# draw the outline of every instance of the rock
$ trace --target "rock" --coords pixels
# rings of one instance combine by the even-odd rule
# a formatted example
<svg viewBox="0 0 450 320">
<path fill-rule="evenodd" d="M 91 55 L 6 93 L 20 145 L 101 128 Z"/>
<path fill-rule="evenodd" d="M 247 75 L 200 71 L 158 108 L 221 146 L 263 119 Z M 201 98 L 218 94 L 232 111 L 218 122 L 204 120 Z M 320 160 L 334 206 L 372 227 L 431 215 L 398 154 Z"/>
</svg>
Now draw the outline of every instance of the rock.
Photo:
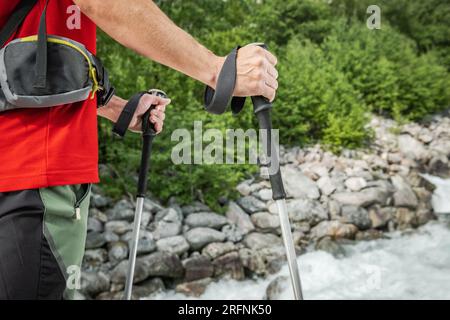
<svg viewBox="0 0 450 320">
<path fill-rule="evenodd" d="M 180 293 L 181 293 L 187 296 L 198 297 L 202 295 L 205 291 L 208 285 L 212 282 L 212 278 L 206 278 L 198 280 L 192 282 L 182 283 L 176 286 L 175 291 L 175 292 Z"/>
<path fill-rule="evenodd" d="M 111 220 L 122 220 L 133 221 L 134 217 L 134 207 L 132 203 L 131 203 L 127 200 L 123 199 L 116 203 L 113 208 L 108 210 L 106 213 L 110 221 Z"/>
<path fill-rule="evenodd" d="M 158 222 L 162 221 L 167 222 L 177 222 L 181 223 L 183 220 L 183 216 L 182 212 L 178 212 L 175 208 L 167 208 L 158 212 L 155 216 L 155 222 Z"/>
<path fill-rule="evenodd" d="M 207 246 L 203 248 L 202 253 L 205 256 L 213 260 L 220 256 L 221 256 L 230 252 L 238 250 L 237 249 L 237 247 L 231 242 L 227 242 L 223 243 L 217 242 L 219 243 L 211 243 L 207 245 Z"/>
<path fill-rule="evenodd" d="M 345 256 L 345 249 L 339 244 L 335 241 L 330 238 L 332 237 L 324 237 L 318 241 L 315 247 L 315 250 L 325 251 L 325 252 L 329 253 L 337 258 L 341 258 Z"/>
<path fill-rule="evenodd" d="M 233 279 L 238 280 L 243 280 L 245 277 L 244 268 L 242 263 L 238 252 L 231 252 L 217 258 L 213 261 L 214 269 L 214 273 L 215 277 L 225 276 L 225 275 L 229 276 Z"/>
<path fill-rule="evenodd" d="M 106 244 L 106 241 L 103 233 L 95 232 L 89 232 L 87 235 L 85 247 L 87 248 L 85 249 L 93 249 L 100 248 Z"/>
<path fill-rule="evenodd" d="M 104 238 L 107 243 L 118 241 L 120 240 L 119 236 L 111 231 L 105 231 L 103 234 Z"/>
<path fill-rule="evenodd" d="M 436 220 L 436 217 L 434 213 L 429 209 L 425 208 L 423 209 L 418 209 L 416 213 L 416 222 L 418 226 L 424 225 L 433 220 Z"/>
<path fill-rule="evenodd" d="M 89 210 L 88 216 L 92 218 L 94 218 L 98 220 L 103 223 L 105 223 L 108 221 L 108 217 L 101 211 L 95 208 L 92 208 L 92 206 Z"/>
<path fill-rule="evenodd" d="M 221 242 L 225 241 L 225 236 L 223 233 L 211 228 L 195 228 L 188 231 L 185 235 L 186 239 L 189 243 L 193 250 L 197 250 L 202 249 L 206 245 L 213 242 Z"/>
<path fill-rule="evenodd" d="M 290 197 L 297 198 L 301 198 L 318 199 L 320 196 L 320 192 L 317 186 L 311 179 L 307 177 L 302 173 L 294 167 L 289 165 L 281 167 L 281 170 L 285 185 L 286 194 Z"/>
<path fill-rule="evenodd" d="M 254 232 L 249 234 L 245 237 L 243 242 L 246 247 L 253 250 L 256 250 L 269 247 L 282 245 L 282 240 L 278 237 L 272 234 L 268 234 Z"/>
<path fill-rule="evenodd" d="M 355 239 L 357 241 L 368 241 L 375 240 L 379 239 L 386 238 L 383 234 L 383 232 L 379 230 L 371 229 L 370 230 L 362 231 L 360 231 L 356 234 Z"/>
<path fill-rule="evenodd" d="M 230 201 L 229 207 L 225 216 L 241 230 L 243 234 L 246 234 L 254 230 L 255 228 L 248 214 L 247 214 L 243 211 L 241 207 L 234 202 Z"/>
<path fill-rule="evenodd" d="M 399 207 L 416 208 L 418 205 L 418 200 L 413 190 L 412 189 L 401 176 L 394 176 L 390 178 L 396 190 L 394 194 L 394 206 Z"/>
<path fill-rule="evenodd" d="M 387 207 L 383 208 L 377 207 L 373 207 L 369 209 L 369 219 L 370 217 L 372 227 L 376 229 L 386 227 L 389 221 L 391 221 L 395 213 L 395 208 Z"/>
<path fill-rule="evenodd" d="M 167 222 L 163 220 L 159 220 L 161 221 L 154 222 L 150 224 L 149 229 L 153 232 L 154 238 L 155 239 L 157 240 L 169 237 L 172 237 L 180 234 L 182 230 L 182 223 L 178 221 L 176 222 Z"/>
<path fill-rule="evenodd" d="M 117 242 L 113 242 L 108 245 L 109 249 L 108 253 L 109 261 L 110 261 L 114 264 L 119 262 L 127 258 L 128 256 L 128 245 L 123 242 L 119 241 Z"/>
<path fill-rule="evenodd" d="M 90 200 L 91 207 L 92 206 L 96 208 L 100 208 L 100 209 L 108 206 L 110 202 L 108 199 L 109 198 L 104 197 L 103 195 L 97 194 L 92 193 Z"/>
<path fill-rule="evenodd" d="M 417 226 L 417 218 L 415 212 L 410 210 L 406 208 L 398 208 L 396 214 L 396 220 L 398 227 L 398 229 L 403 230 Z"/>
<path fill-rule="evenodd" d="M 402 155 L 399 153 L 388 153 L 387 156 L 387 161 L 392 164 L 399 164 L 402 160 Z"/>
<path fill-rule="evenodd" d="M 161 205 L 154 201 L 148 198 L 146 198 L 145 197 L 143 206 L 144 212 L 149 212 L 147 213 L 153 214 L 164 209 Z"/>
<path fill-rule="evenodd" d="M 450 164 L 448 159 L 447 156 L 443 155 L 439 155 L 432 158 L 429 162 L 427 171 L 431 174 L 434 175 L 444 177 L 448 177 L 450 174 Z"/>
<path fill-rule="evenodd" d="M 264 300 L 281 300 L 282 298 L 282 294 L 287 291 L 289 290 L 289 277 L 285 276 L 278 276 L 273 280 L 271 281 L 266 289 Z"/>
<path fill-rule="evenodd" d="M 298 199 L 294 200 L 287 201 L 287 209 L 290 219 L 294 222 L 307 222 L 312 225 L 315 225 L 321 221 L 328 219 L 328 214 L 324 207 L 319 202 L 315 200 L 305 199 Z"/>
<path fill-rule="evenodd" d="M 337 201 L 343 205 L 350 205 L 360 207 L 367 207 L 374 204 L 379 204 L 384 205 L 387 200 L 389 195 L 387 191 L 381 188 L 375 188 L 368 188 L 363 190 L 359 192 L 348 192 L 336 193 L 332 195 L 332 198 Z"/>
<path fill-rule="evenodd" d="M 110 285 L 110 279 L 105 273 L 101 272 L 81 272 L 81 278 L 80 283 L 81 289 L 80 287 L 81 292 L 90 296 L 95 296 L 102 292 L 109 291 Z"/>
<path fill-rule="evenodd" d="M 265 188 L 260 190 L 259 189 L 258 194 L 257 192 L 259 198 L 264 201 L 268 201 L 272 199 L 273 194 L 271 189 L 267 189 Z"/>
<path fill-rule="evenodd" d="M 239 250 L 239 255 L 244 268 L 255 274 L 259 276 L 264 276 L 268 274 L 268 272 L 264 259 L 262 255 L 259 251 L 255 251 L 247 248 L 244 248 Z"/>
<path fill-rule="evenodd" d="M 151 276 L 156 277 L 179 278 L 184 276 L 184 270 L 178 256 L 164 252 L 155 252 L 149 255 L 138 257 L 136 263 L 134 283 L 138 283 L 150 277 Z M 128 266 L 128 261 L 122 261 L 114 268 L 111 274 L 111 281 L 114 283 L 124 283 Z"/>
<path fill-rule="evenodd" d="M 355 226 L 350 224 L 344 224 L 338 221 L 321 221 L 318 225 L 311 229 L 311 238 L 315 239 L 319 239 L 328 236 L 334 239 L 353 239 L 359 229 Z"/>
<path fill-rule="evenodd" d="M 414 160 L 422 161 L 422 160 L 426 159 L 427 155 L 427 152 L 423 144 L 414 138 L 407 134 L 403 134 L 398 137 L 398 145 L 401 153 L 405 156 Z"/>
<path fill-rule="evenodd" d="M 328 176 L 322 176 L 317 182 L 317 186 L 318 186 L 322 194 L 327 196 L 331 195 L 335 190 L 336 192 L 337 187 L 332 179 Z"/>
<path fill-rule="evenodd" d="M 371 226 L 371 221 L 369 217 L 369 214 L 367 210 L 363 208 L 354 206 L 343 206 L 341 211 L 342 219 L 341 217 L 341 222 L 348 224 L 352 224 L 356 226 L 361 230 L 365 230 L 370 228 Z"/>
<path fill-rule="evenodd" d="M 95 249 L 91 250 L 86 250 L 84 254 L 83 261 L 83 267 L 85 267 L 88 269 L 97 269 L 102 266 L 102 264 L 106 262 L 108 257 L 108 252 L 104 249 Z"/>
<path fill-rule="evenodd" d="M 245 181 L 237 185 L 236 189 L 242 196 L 246 196 L 250 195 L 251 191 L 252 191 L 249 183 L 247 182 L 249 181 Z"/>
<path fill-rule="evenodd" d="M 360 177 L 351 177 L 345 181 L 345 184 L 348 189 L 356 192 L 361 190 L 367 187 L 367 182 L 364 178 Z"/>
<path fill-rule="evenodd" d="M 105 224 L 105 231 L 109 231 L 119 235 L 122 235 L 133 229 L 133 228 L 132 224 L 131 224 L 126 221 L 110 221 Z"/>
<path fill-rule="evenodd" d="M 159 251 L 162 251 L 178 255 L 180 255 L 188 251 L 189 249 L 189 245 L 185 238 L 182 236 L 173 236 L 175 237 L 170 237 L 161 239 L 156 242 L 156 245 Z"/>
<path fill-rule="evenodd" d="M 103 232 L 103 224 L 98 219 L 91 217 L 88 218 L 87 227 L 87 231 L 90 232 L 96 232 L 100 233 Z"/>
<path fill-rule="evenodd" d="M 155 293 L 161 292 L 162 291 L 166 289 L 164 283 L 161 278 L 155 277 L 156 278 L 151 278 L 143 282 L 138 285 L 133 286 L 133 295 L 134 295 L 136 299 L 145 298 L 146 298 Z"/>
<path fill-rule="evenodd" d="M 183 214 L 186 216 L 192 213 L 203 212 L 209 212 L 211 211 L 209 207 L 204 204 L 200 202 L 194 202 L 194 203 L 190 205 L 184 206 L 181 209 Z"/>
<path fill-rule="evenodd" d="M 247 196 L 237 200 L 237 202 L 247 213 L 251 214 L 264 210 L 266 206 L 265 203 L 259 200 L 253 196 Z"/>
<path fill-rule="evenodd" d="M 185 220 L 185 224 L 189 225 L 189 226 L 194 228 L 197 227 L 206 227 L 215 229 L 219 229 L 229 222 L 228 221 L 224 216 L 214 213 L 203 212 L 201 213 L 194 213 L 189 215 Z"/>
<path fill-rule="evenodd" d="M 202 255 L 199 255 L 183 260 L 182 264 L 185 269 L 185 281 L 190 282 L 196 280 L 205 278 L 212 277 L 214 273 L 214 267 L 211 261 L 206 257 Z"/>
<path fill-rule="evenodd" d="M 259 212 L 259 213 L 252 214 L 251 219 L 253 223 L 259 231 L 266 232 L 271 232 L 279 228 L 280 226 L 280 222 L 278 217 L 274 215 L 267 212 Z"/>
<path fill-rule="evenodd" d="M 137 253 L 139 255 L 143 254 L 150 253 L 156 250 L 156 244 L 152 233 L 146 230 L 140 230 L 139 235 L 139 240 L 138 244 Z M 127 242 L 129 247 L 131 248 L 131 240 L 132 242 L 133 232 L 129 232 L 124 235 L 123 235 L 121 239 L 126 242 Z"/>
<path fill-rule="evenodd" d="M 333 220 L 337 220 L 339 217 L 341 213 L 341 208 L 340 203 L 334 200 L 329 200 L 328 205 L 328 211 L 331 219 Z"/>
<path fill-rule="evenodd" d="M 242 240 L 244 236 L 244 233 L 235 225 L 226 225 L 221 229 L 222 233 L 224 233 L 226 237 L 226 241 L 229 241 L 234 243 L 238 242 Z"/>
</svg>

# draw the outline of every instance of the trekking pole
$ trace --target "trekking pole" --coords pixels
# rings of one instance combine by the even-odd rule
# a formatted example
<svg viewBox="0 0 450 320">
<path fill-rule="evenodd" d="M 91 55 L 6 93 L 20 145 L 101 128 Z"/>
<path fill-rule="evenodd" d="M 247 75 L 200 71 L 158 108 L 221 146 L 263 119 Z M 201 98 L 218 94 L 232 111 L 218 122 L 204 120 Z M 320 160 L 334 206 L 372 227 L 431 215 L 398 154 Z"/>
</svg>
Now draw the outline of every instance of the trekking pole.
<svg viewBox="0 0 450 320">
<path fill-rule="evenodd" d="M 273 142 L 271 133 L 272 129 L 271 110 L 273 105 L 264 97 L 260 96 L 252 97 L 254 112 L 258 120 L 261 134 L 263 134 L 265 145 L 263 145 L 264 158 L 268 159 L 269 174 L 273 197 L 276 202 L 278 210 L 283 240 L 286 252 L 295 300 L 303 300 L 303 296 L 299 271 L 296 256 L 295 248 L 288 214 L 286 204 L 286 195 L 280 170 L 278 148 Z M 266 44 L 257 44 L 265 49 L 267 48 Z M 275 167 L 275 172 L 270 171 Z"/>
<path fill-rule="evenodd" d="M 283 240 L 286 252 L 293 290 L 295 299 L 299 300 L 303 299 L 300 277 L 296 258 L 296 254 L 285 200 L 286 196 L 281 175 L 277 149 L 272 140 L 272 127 L 271 114 L 272 104 L 265 98 L 261 96 L 254 96 L 252 100 L 255 114 L 259 122 L 260 132 L 263 136 L 265 144 L 263 146 L 264 158 L 268 160 L 263 166 L 268 165 L 271 169 L 275 166 L 276 170 L 269 171 L 269 175 L 273 194 L 273 198 L 276 202 L 278 209 Z M 246 97 L 233 97 L 233 93 L 236 85 L 237 73 L 237 59 L 238 51 L 241 47 L 237 45 L 226 58 L 218 77 L 215 90 L 207 85 L 205 92 L 204 99 L 205 108 L 208 112 L 219 115 L 224 113 L 231 100 L 231 110 L 235 116 L 242 111 L 245 103 Z M 266 44 L 255 44 L 267 50 Z"/>
<path fill-rule="evenodd" d="M 274 164 L 277 168 L 275 173 L 269 171 L 270 182 L 272 188 L 273 198 L 276 202 L 278 210 L 282 235 L 287 257 L 288 263 L 295 300 L 303 300 L 301 284 L 294 243 L 286 205 L 286 197 L 279 165 L 278 153 L 275 145 L 272 140 L 271 132 L 272 128 L 271 113 L 272 104 L 266 98 L 260 97 L 252 97 L 255 114 L 258 120 L 260 129 L 265 141 L 263 148 L 265 159 L 269 159 L 270 163 L 265 163 L 271 168 Z"/>
<path fill-rule="evenodd" d="M 124 295 L 124 299 L 131 300 L 132 291 L 135 267 L 139 237 L 141 221 L 145 196 L 147 189 L 147 180 L 153 140 L 156 135 L 156 132 L 153 126 L 149 121 L 150 113 L 154 108 L 152 105 L 143 116 L 142 123 L 142 134 L 143 140 L 141 160 L 138 182 L 138 186 L 136 200 L 136 204 L 133 230 L 131 246 L 129 256 L 129 260 Z M 160 97 L 167 98 L 167 95 L 162 91 L 153 89 L 148 92 L 149 93 Z"/>
</svg>

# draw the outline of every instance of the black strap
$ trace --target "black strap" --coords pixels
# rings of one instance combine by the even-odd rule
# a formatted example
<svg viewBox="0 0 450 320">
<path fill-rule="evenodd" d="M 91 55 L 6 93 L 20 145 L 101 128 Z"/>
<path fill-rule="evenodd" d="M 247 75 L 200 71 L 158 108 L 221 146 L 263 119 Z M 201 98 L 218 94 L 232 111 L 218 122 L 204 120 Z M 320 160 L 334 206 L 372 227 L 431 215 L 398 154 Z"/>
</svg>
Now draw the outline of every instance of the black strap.
<svg viewBox="0 0 450 320">
<path fill-rule="evenodd" d="M 204 94 L 205 107 L 208 112 L 215 114 L 223 114 L 226 110 L 231 99 L 231 107 L 233 114 L 238 114 L 243 109 L 246 98 L 244 97 L 233 97 L 233 94 L 236 83 L 237 73 L 236 67 L 237 53 L 241 46 L 237 46 L 227 57 L 217 79 L 217 85 L 215 90 L 208 86 L 206 87 L 205 96 Z"/>
<path fill-rule="evenodd" d="M 39 28 L 37 45 L 36 62 L 36 78 L 33 87 L 36 88 L 45 88 L 47 80 L 47 38 L 46 17 L 46 13 L 49 0 L 47 0 L 43 11 L 40 20 Z"/>
<path fill-rule="evenodd" d="M 135 94 L 128 102 L 125 106 L 113 128 L 113 132 L 121 137 L 124 137 L 128 129 L 134 114 L 135 114 L 137 108 L 140 100 L 143 95 L 147 93 L 145 92 L 142 92 Z"/>
<path fill-rule="evenodd" d="M 39 0 L 21 0 L 18 4 L 14 10 L 12 14 L 0 32 L 0 48 L 3 47 L 8 40 L 22 23 L 25 18 L 34 6 Z"/>
</svg>

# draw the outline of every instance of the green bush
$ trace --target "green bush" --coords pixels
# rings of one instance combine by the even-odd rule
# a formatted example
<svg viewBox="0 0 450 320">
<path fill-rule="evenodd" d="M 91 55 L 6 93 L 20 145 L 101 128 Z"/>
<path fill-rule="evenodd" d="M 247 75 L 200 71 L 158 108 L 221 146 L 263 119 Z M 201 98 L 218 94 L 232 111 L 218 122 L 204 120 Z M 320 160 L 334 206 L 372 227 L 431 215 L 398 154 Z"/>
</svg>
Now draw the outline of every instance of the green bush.
<svg viewBox="0 0 450 320">
<path fill-rule="evenodd" d="M 332 150 L 338 150 L 344 147 L 354 147 L 362 145 L 370 135 L 364 128 L 367 120 L 364 103 L 359 97 L 359 93 L 346 80 L 345 76 L 334 64 L 330 63 L 320 48 L 309 42 L 302 43 L 294 38 L 287 46 L 286 55 L 280 62 L 280 87 L 274 113 L 275 126 L 279 128 L 282 142 L 297 145 L 307 144 L 322 139 Z"/>
<path fill-rule="evenodd" d="M 356 148 L 364 145 L 373 136 L 367 125 L 369 111 L 403 120 L 419 120 L 429 114 L 448 108 L 450 101 L 449 81 L 450 57 L 448 43 L 450 29 L 447 17 L 450 9 L 448 0 L 433 0 L 426 2 L 417 0 L 379 1 L 382 12 L 382 30 L 369 30 L 366 26 L 368 0 L 283 0 L 207 0 L 201 1 L 162 0 L 156 1 L 173 20 L 218 54 L 225 55 L 238 44 L 265 41 L 279 58 L 280 86 L 273 113 L 274 126 L 280 129 L 280 143 L 290 145 L 304 145 L 319 142 L 336 152 L 344 148 Z M 202 120 L 205 128 L 218 128 L 223 132 L 229 128 L 253 129 L 257 125 L 249 103 L 241 114 L 235 117 L 228 114 L 220 117 L 207 114 L 201 105 L 204 86 L 174 71 L 147 60 L 124 48 L 100 32 L 99 37 L 99 55 L 110 70 L 112 80 L 120 96 L 128 98 L 135 92 L 155 87 L 165 89 L 172 99 L 172 105 L 168 108 L 164 132 L 155 141 L 149 189 L 164 201 L 175 195 L 181 203 L 199 199 L 218 209 L 217 201 L 218 197 L 234 197 L 234 184 L 244 177 L 256 171 L 256 166 L 244 165 L 174 165 L 171 160 L 171 152 L 176 143 L 170 140 L 174 129 L 185 128 L 191 131 L 195 120 Z M 140 156 L 140 136 L 130 133 L 123 141 L 112 136 L 110 123 L 102 119 L 99 123 L 100 139 L 100 161 L 110 168 L 103 176 L 103 185 L 110 195 L 118 197 L 127 192 L 134 193 Z"/>
</svg>

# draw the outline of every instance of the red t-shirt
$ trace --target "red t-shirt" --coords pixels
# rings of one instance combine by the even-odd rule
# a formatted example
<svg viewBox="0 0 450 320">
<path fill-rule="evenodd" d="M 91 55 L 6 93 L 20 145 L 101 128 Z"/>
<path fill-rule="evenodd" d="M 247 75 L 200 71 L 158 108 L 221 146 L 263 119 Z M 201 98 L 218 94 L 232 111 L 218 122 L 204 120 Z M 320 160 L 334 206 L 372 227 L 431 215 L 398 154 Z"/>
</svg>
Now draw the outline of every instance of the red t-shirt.
<svg viewBox="0 0 450 320">
<path fill-rule="evenodd" d="M 98 182 L 98 158 L 97 115 L 95 99 L 63 106 L 39 109 L 25 109 L 0 112 L 0 192 L 29 189 L 69 184 L 92 183 Z M 71 7 L 75 4 L 70 0 L 50 0 L 47 11 L 47 30 L 49 34 L 67 37 L 84 44 L 88 50 L 95 54 L 96 46 L 96 27 L 94 23 L 82 14 L 80 28 L 71 30 L 67 26 L 67 22 L 73 14 Z M 39 0 L 11 40 L 37 34 L 39 19 L 45 5 L 45 0 Z M 0 28 L 2 28 L 20 0 L 0 1 Z"/>
</svg>

